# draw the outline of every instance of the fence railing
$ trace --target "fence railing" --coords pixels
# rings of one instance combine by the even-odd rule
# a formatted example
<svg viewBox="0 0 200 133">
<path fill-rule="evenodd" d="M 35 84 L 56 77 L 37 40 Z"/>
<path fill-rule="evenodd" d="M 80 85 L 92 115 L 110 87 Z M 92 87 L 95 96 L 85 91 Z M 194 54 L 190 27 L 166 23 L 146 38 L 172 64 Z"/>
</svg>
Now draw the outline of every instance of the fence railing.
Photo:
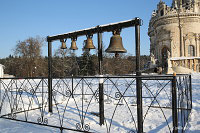
<svg viewBox="0 0 200 133">
<path fill-rule="evenodd" d="M 184 132 L 185 129 L 188 121 L 189 121 L 189 116 L 191 112 L 192 106 L 192 86 L 191 75 L 187 75 L 189 76 L 183 76 L 177 77 L 176 81 L 177 85 L 177 104 L 178 104 L 177 106 L 178 110 L 177 109 L 178 115 L 178 128 L 180 132 Z"/>
<path fill-rule="evenodd" d="M 76 77 L 54 78 L 52 84 L 53 91 L 52 93 L 53 113 L 48 112 L 48 78 L 27 78 L 21 79 L 17 78 L 7 79 L 0 79 L 0 118 L 2 118 L 24 122 L 57 128 L 62 132 L 66 130 L 85 132 L 138 132 L 137 99 L 137 87 L 136 80 L 138 76 L 115 76 L 103 77 L 94 76 L 90 77 Z M 184 132 L 192 106 L 192 99 L 191 76 L 187 75 L 168 76 L 164 75 L 165 76 L 139 76 L 142 86 L 142 108 L 143 114 L 142 123 L 140 123 L 144 129 L 144 132 L 156 132 L 160 131 L 173 132 Z M 99 89 L 99 83 L 103 83 L 103 99 L 100 99 L 101 92 Z M 99 100 L 103 100 L 103 111 L 100 111 L 101 105 Z M 103 124 L 98 120 L 103 118 Z"/>
</svg>

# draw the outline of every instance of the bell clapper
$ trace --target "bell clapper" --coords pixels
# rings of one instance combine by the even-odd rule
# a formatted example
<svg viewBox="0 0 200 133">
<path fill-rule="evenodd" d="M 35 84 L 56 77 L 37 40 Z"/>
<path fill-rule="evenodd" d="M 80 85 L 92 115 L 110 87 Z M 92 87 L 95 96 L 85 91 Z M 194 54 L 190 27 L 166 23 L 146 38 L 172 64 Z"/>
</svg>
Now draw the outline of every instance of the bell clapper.
<svg viewBox="0 0 200 133">
<path fill-rule="evenodd" d="M 119 57 L 119 53 L 117 51 L 115 54 L 115 58 L 118 58 Z"/>
</svg>

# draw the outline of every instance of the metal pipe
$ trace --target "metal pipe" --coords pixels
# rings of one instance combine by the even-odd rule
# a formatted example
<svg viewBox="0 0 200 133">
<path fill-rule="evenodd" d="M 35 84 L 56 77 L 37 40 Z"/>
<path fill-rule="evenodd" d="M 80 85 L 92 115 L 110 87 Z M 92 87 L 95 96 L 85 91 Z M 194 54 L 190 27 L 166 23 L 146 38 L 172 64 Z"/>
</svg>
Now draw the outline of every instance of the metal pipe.
<svg viewBox="0 0 200 133">
<path fill-rule="evenodd" d="M 73 76 L 72 74 L 72 89 L 71 94 L 72 92 L 71 96 L 72 94 L 72 98 L 74 98 L 74 87 L 73 83 L 74 85 L 73 79 L 74 81 Z"/>
<path fill-rule="evenodd" d="M 174 72 L 172 83 L 172 112 L 173 126 L 173 133 L 178 133 L 178 121 L 177 106 L 177 94 L 176 90 L 177 92 L 176 87 L 176 75 Z"/>
<path fill-rule="evenodd" d="M 190 93 L 190 106 L 191 104 L 190 109 L 192 109 L 192 77 L 193 76 L 189 75 L 189 80 L 190 84 L 189 82 L 189 87 L 190 91 L 189 89 Z"/>
<path fill-rule="evenodd" d="M 137 113 L 138 127 L 138 133 L 143 133 L 143 115 L 142 100 L 142 81 L 140 77 L 141 73 L 139 72 L 137 72 L 136 82 L 136 86 L 137 100 Z"/>
<path fill-rule="evenodd" d="M 49 107 L 49 112 L 53 113 L 52 112 L 52 44 L 49 40 L 48 42 L 48 101 L 49 105 L 48 103 Z"/>
<path fill-rule="evenodd" d="M 98 55 L 99 69 L 99 75 L 102 75 L 103 74 L 102 69 L 102 63 L 103 59 L 102 50 L 102 33 L 98 33 L 97 36 L 98 34 Z"/>
<path fill-rule="evenodd" d="M 140 75 L 141 77 L 140 66 L 140 19 L 138 18 L 134 19 L 136 20 L 135 30 L 136 52 L 136 85 L 137 101 L 137 112 L 138 128 L 138 133 L 143 133 L 143 116 L 142 101 L 142 81 Z"/>
<path fill-rule="evenodd" d="M 138 18 L 136 18 L 137 22 L 136 20 L 135 31 L 135 35 L 136 49 L 136 72 L 139 72 L 140 70 L 140 19 Z"/>
<path fill-rule="evenodd" d="M 104 96 L 103 83 L 103 79 L 100 78 L 99 81 L 99 105 L 100 121 L 100 125 L 103 125 L 104 123 Z M 103 75 L 102 68 L 102 59 L 103 61 L 102 52 L 102 33 L 98 32 L 98 54 L 99 70 L 99 75 L 102 76 L 103 76 L 102 73 Z"/>
</svg>

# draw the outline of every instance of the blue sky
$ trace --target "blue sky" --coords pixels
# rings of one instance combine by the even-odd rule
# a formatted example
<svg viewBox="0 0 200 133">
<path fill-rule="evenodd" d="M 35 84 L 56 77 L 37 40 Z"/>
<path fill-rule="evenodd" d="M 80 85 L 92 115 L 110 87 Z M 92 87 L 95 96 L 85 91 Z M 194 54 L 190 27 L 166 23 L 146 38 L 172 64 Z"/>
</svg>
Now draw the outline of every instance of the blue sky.
<svg viewBox="0 0 200 133">
<path fill-rule="evenodd" d="M 141 54 L 144 55 L 144 54 L 149 55 L 149 50 L 150 46 L 149 38 L 147 34 L 148 29 L 148 25 L 151 15 L 152 11 L 156 9 L 157 5 L 160 0 L 0 0 L 0 54 L 0 58 L 3 58 L 13 54 L 13 50 L 15 47 L 18 40 L 22 41 L 30 37 L 35 37 L 38 35 L 44 37 L 68 32 L 92 27 L 105 24 L 132 19 L 139 16 L 143 21 L 143 26 L 141 26 Z M 122 30 L 121 35 L 123 39 L 123 43 L 129 54 L 135 55 L 135 50 L 134 29 L 133 27 Z M 103 42 L 106 48 L 108 47 L 109 41 L 112 34 L 110 33 L 103 33 Z M 79 50 L 76 52 L 78 56 L 82 53 L 82 44 L 85 37 L 79 37 L 77 43 Z M 60 43 L 58 41 L 53 43 L 53 51 L 59 47 L 60 47 Z M 43 50 L 43 55 L 46 56 L 47 54 L 47 45 L 46 41 Z M 97 39 L 96 35 L 93 36 L 94 43 L 97 47 Z M 170 7 L 172 0 L 164 0 Z M 70 40 L 67 40 L 68 47 L 70 47 Z"/>
</svg>

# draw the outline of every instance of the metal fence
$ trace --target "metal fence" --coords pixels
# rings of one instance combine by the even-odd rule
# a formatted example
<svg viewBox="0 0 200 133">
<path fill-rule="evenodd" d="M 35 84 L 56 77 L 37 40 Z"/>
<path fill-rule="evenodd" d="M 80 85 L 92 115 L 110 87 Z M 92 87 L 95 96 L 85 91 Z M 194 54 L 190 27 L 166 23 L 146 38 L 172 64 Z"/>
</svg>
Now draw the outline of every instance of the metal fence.
<svg viewBox="0 0 200 133">
<path fill-rule="evenodd" d="M 54 78 L 52 82 L 52 88 L 53 90 L 52 95 L 53 113 L 48 112 L 48 78 L 25 78 L 21 79 L 17 78 L 7 79 L 0 79 L 0 118 L 1 118 L 30 123 L 49 127 L 58 128 L 62 132 L 76 131 L 81 132 L 130 132 L 140 132 L 139 128 L 143 128 L 144 132 L 156 132 L 160 131 L 171 132 L 184 132 L 186 126 L 188 121 L 192 106 L 192 98 L 191 75 L 179 75 L 175 76 L 169 75 L 158 76 L 114 76 L 113 77 L 107 76 L 102 77 L 98 76 L 86 77 L 76 77 Z M 142 91 L 141 97 L 142 105 L 139 105 L 137 87 L 137 80 L 141 81 Z M 138 106 L 142 106 L 142 121 L 138 120 L 139 116 L 137 110 Z M 102 83 L 103 91 L 99 90 L 100 83 Z"/>
</svg>

